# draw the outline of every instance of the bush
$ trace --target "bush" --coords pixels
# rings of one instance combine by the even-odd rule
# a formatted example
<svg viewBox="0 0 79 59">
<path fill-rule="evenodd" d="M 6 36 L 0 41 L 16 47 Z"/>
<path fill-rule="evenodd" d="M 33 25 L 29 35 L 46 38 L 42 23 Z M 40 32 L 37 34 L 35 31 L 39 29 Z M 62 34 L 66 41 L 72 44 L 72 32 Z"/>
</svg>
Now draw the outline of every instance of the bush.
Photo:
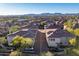
<svg viewBox="0 0 79 59">
<path fill-rule="evenodd" d="M 3 44 L 7 43 L 7 39 L 6 41 L 5 37 L 0 37 L 0 43 Z"/>
<path fill-rule="evenodd" d="M 20 49 L 31 47 L 33 44 L 33 40 L 30 38 L 25 38 L 21 36 L 16 36 L 15 38 L 14 36 L 12 43 L 11 41 L 11 45 L 18 49 L 19 47 L 19 49 L 22 48 Z"/>
<path fill-rule="evenodd" d="M 22 52 L 15 50 L 17 51 L 12 51 L 10 54 L 10 56 L 21 56 L 22 54 Z"/>
<path fill-rule="evenodd" d="M 9 34 L 14 32 L 18 31 L 18 30 L 20 27 L 16 25 L 17 26 L 13 26 L 9 28 Z"/>
<path fill-rule="evenodd" d="M 67 31 L 73 34 L 74 34 L 74 30 L 71 28 L 67 28 Z"/>
<path fill-rule="evenodd" d="M 79 36 L 79 29 L 75 29 L 74 32 L 75 35 Z"/>
<path fill-rule="evenodd" d="M 78 55 L 79 55 L 79 49 L 74 49 L 72 50 L 73 54 Z"/>
<path fill-rule="evenodd" d="M 54 56 L 54 54 L 52 52 L 48 51 L 46 52 L 41 52 L 40 55 L 43 56 Z"/>
<path fill-rule="evenodd" d="M 77 44 L 75 43 L 77 43 L 75 38 L 71 39 L 69 39 L 69 41 L 70 45 L 74 45 L 73 46 Z"/>
</svg>

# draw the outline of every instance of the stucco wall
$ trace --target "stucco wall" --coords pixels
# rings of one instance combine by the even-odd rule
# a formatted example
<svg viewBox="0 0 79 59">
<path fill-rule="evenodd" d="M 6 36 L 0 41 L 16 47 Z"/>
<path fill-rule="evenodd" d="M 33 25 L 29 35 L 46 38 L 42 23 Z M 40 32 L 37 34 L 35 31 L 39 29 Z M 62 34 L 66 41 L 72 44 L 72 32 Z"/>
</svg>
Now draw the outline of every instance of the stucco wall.
<svg viewBox="0 0 79 59">
<path fill-rule="evenodd" d="M 52 47 L 57 47 L 58 45 L 56 44 L 61 43 L 63 44 L 61 45 L 68 45 L 68 40 L 72 37 L 60 37 L 58 38 L 47 38 L 48 45 Z M 55 41 L 54 41 L 50 39 L 55 39 Z"/>
</svg>

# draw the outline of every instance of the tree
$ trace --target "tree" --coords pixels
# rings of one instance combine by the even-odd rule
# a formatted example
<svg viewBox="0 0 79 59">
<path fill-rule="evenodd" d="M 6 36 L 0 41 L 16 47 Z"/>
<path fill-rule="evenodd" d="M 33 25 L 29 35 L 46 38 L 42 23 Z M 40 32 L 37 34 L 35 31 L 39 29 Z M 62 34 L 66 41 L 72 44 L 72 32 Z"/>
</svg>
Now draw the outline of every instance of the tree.
<svg viewBox="0 0 79 59">
<path fill-rule="evenodd" d="M 39 27 L 40 29 L 44 29 L 45 24 L 46 26 L 46 21 L 45 23 L 44 21 L 40 23 Z"/>
<path fill-rule="evenodd" d="M 4 44 L 8 41 L 4 38 L 6 37 L 0 37 L 0 44 Z"/>
<path fill-rule="evenodd" d="M 67 31 L 73 34 L 74 34 L 74 30 L 71 28 L 67 28 Z"/>
<path fill-rule="evenodd" d="M 2 48 L 2 49 L 6 50 L 6 47 L 3 45 L 7 43 L 7 41 L 5 37 L 0 37 L 0 45 Z"/>
<path fill-rule="evenodd" d="M 71 38 L 73 39 L 69 39 L 69 41 L 70 45 L 75 46 L 77 42 L 76 39 L 77 38 Z"/>
<path fill-rule="evenodd" d="M 13 26 L 9 28 L 9 33 L 11 33 L 16 32 L 19 28 L 19 26 L 15 25 L 17 26 Z"/>
<path fill-rule="evenodd" d="M 21 49 L 19 50 L 26 48 L 31 47 L 33 43 L 33 40 L 30 38 L 26 38 L 19 36 L 15 36 L 17 37 L 14 37 L 12 42 L 10 43 L 17 49 Z"/>
<path fill-rule="evenodd" d="M 66 22 L 63 24 L 70 28 L 74 27 L 73 26 L 73 24 L 72 20 L 70 20 Z"/>
<path fill-rule="evenodd" d="M 75 35 L 79 36 L 79 29 L 75 29 L 74 32 Z"/>
<path fill-rule="evenodd" d="M 10 53 L 10 56 L 19 56 L 23 54 L 22 51 L 22 49 L 31 47 L 33 44 L 33 40 L 30 38 L 25 38 L 21 36 L 16 36 L 15 38 L 14 36 L 12 43 L 11 41 L 11 45 L 15 47 L 15 50 Z"/>
</svg>

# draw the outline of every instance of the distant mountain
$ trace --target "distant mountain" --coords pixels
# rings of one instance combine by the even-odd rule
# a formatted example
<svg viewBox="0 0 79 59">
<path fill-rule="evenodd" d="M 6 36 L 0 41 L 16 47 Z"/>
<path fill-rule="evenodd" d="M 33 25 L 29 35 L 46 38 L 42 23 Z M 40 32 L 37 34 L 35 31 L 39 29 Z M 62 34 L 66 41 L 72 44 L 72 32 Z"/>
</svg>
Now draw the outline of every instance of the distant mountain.
<svg viewBox="0 0 79 59">
<path fill-rule="evenodd" d="M 18 15 L 0 15 L 0 17 L 2 16 L 6 17 L 4 16 L 70 16 L 74 15 L 75 16 L 79 16 L 79 13 L 68 13 L 64 14 L 60 13 L 43 13 L 39 14 L 30 14 Z"/>
<path fill-rule="evenodd" d="M 68 13 L 64 14 L 60 13 L 43 13 L 39 14 L 26 14 L 24 15 L 31 16 L 70 16 L 74 15 L 75 16 L 79 16 L 79 13 Z"/>
<path fill-rule="evenodd" d="M 30 16 L 46 16 L 57 15 L 63 15 L 60 13 L 43 13 L 39 14 L 25 14 L 23 15 Z"/>
</svg>

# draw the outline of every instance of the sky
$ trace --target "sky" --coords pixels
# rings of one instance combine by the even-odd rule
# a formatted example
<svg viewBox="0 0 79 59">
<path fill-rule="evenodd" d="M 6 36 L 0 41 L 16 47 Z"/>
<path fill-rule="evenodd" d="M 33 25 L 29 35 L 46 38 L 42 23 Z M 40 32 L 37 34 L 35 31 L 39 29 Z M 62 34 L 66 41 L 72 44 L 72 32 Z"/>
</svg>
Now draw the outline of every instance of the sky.
<svg viewBox="0 0 79 59">
<path fill-rule="evenodd" d="M 79 13 L 79 3 L 0 3 L 0 15 L 16 15 L 29 14 L 34 14 L 47 13 Z"/>
</svg>

